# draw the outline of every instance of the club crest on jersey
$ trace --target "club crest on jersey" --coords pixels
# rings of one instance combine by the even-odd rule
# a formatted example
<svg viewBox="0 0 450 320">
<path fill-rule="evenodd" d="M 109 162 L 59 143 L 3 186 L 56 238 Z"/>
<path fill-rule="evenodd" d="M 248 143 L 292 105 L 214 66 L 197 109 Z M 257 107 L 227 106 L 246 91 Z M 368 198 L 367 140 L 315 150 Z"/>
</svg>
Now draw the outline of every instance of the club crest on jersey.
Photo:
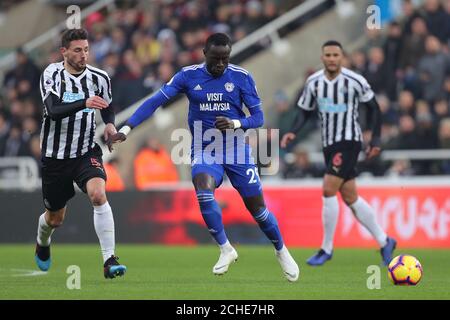
<svg viewBox="0 0 450 320">
<path fill-rule="evenodd" d="M 53 83 L 52 79 L 47 79 L 45 82 L 45 86 L 43 86 L 47 89 L 52 87 L 54 83 Z"/>
<path fill-rule="evenodd" d="M 233 91 L 235 86 L 234 85 L 234 84 L 230 82 L 226 82 L 224 86 L 227 92 L 231 92 Z"/>
</svg>

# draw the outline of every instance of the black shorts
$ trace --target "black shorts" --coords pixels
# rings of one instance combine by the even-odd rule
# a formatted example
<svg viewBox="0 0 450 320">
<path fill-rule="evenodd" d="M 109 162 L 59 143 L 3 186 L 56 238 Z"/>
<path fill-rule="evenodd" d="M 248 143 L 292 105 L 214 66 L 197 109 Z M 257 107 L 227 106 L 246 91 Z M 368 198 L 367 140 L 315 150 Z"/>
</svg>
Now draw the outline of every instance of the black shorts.
<svg viewBox="0 0 450 320">
<path fill-rule="evenodd" d="M 67 201 L 71 199 L 75 194 L 73 183 L 75 181 L 81 190 L 86 193 L 86 184 L 89 179 L 96 177 L 100 177 L 106 181 L 107 177 L 103 165 L 101 148 L 96 143 L 95 147 L 79 158 L 67 159 L 57 159 L 45 157 L 42 160 L 42 183 L 43 199 L 45 207 L 51 211 L 55 211 L 65 207 Z"/>
<path fill-rule="evenodd" d="M 362 147 L 360 142 L 352 141 L 342 141 L 344 142 L 339 142 L 323 149 L 326 167 L 326 173 L 332 175 L 337 176 L 347 181 L 355 178 L 358 174 L 356 169 L 358 157 Z"/>
</svg>

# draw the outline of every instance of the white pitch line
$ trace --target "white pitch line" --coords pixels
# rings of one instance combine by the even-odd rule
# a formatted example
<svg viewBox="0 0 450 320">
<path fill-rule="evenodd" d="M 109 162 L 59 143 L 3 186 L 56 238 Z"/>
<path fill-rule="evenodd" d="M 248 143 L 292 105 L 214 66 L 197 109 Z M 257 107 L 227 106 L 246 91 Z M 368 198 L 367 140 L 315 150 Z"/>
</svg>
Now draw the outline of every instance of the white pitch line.
<svg viewBox="0 0 450 320">
<path fill-rule="evenodd" d="M 34 270 L 22 269 L 10 269 L 11 272 L 20 273 L 22 274 L 13 274 L 12 277 L 20 277 L 37 276 L 45 275 L 48 273 L 46 272 Z"/>
</svg>

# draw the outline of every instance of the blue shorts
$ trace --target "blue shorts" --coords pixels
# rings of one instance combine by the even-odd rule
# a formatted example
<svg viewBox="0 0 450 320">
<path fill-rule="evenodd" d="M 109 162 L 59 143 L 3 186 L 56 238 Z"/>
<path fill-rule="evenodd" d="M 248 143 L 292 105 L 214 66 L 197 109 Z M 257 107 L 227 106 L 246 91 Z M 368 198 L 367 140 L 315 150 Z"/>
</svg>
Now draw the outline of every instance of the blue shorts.
<svg viewBox="0 0 450 320">
<path fill-rule="evenodd" d="M 262 187 L 257 167 L 254 162 L 254 161 L 250 154 L 251 152 L 250 146 L 246 145 L 247 153 L 243 162 L 233 161 L 221 161 L 218 163 L 212 163 L 212 161 L 205 163 L 205 161 L 198 161 L 199 157 L 192 156 L 192 166 L 191 170 L 192 178 L 201 173 L 205 173 L 215 178 L 216 188 L 220 186 L 223 181 L 223 175 L 226 173 L 233 187 L 239 192 L 242 197 L 250 197 L 262 194 Z"/>
</svg>

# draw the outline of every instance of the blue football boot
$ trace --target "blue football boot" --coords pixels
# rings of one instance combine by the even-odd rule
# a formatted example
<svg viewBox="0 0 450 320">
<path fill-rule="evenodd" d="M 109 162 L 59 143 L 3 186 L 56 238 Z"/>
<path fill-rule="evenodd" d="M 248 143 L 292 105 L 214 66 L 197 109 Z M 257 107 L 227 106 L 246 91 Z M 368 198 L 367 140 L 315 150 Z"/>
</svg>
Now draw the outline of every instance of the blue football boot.
<svg viewBox="0 0 450 320">
<path fill-rule="evenodd" d="M 48 271 L 51 265 L 50 248 L 50 246 L 45 247 L 38 244 L 36 244 L 35 255 L 35 260 L 38 267 L 41 271 Z"/>
<path fill-rule="evenodd" d="M 118 260 L 119 258 L 113 255 L 104 263 L 104 277 L 107 278 L 113 279 L 117 276 L 123 276 L 127 270 L 126 266 L 119 264 Z"/>
<path fill-rule="evenodd" d="M 327 254 L 323 249 L 320 249 L 318 252 L 307 260 L 307 264 L 311 265 L 312 266 L 318 266 L 323 265 L 326 261 L 331 259 L 332 257 L 332 251 L 331 254 Z"/>
<path fill-rule="evenodd" d="M 389 264 L 392 259 L 392 256 L 397 244 L 396 240 L 392 238 L 388 237 L 387 240 L 387 244 L 383 247 L 380 250 L 380 251 L 383 261 L 384 266 L 390 265 Z"/>
</svg>

